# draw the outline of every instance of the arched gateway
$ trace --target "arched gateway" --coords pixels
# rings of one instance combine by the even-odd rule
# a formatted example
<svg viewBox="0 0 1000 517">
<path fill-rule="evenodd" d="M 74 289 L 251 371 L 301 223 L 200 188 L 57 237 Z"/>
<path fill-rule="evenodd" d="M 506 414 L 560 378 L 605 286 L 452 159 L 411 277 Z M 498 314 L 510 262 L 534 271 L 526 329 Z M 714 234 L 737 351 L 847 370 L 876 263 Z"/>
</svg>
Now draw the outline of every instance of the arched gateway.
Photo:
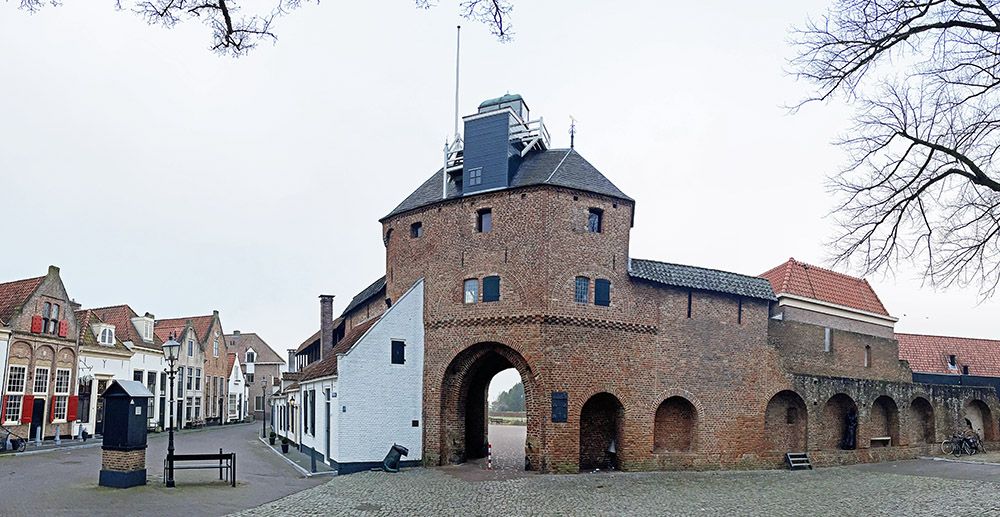
<svg viewBox="0 0 1000 517">
<path fill-rule="evenodd" d="M 447 368 L 442 382 L 441 399 L 441 420 L 440 461 L 442 465 L 459 463 L 486 456 L 488 442 L 488 408 L 487 391 L 491 380 L 499 372 L 512 368 L 518 371 L 525 389 L 525 402 L 527 421 L 527 436 L 525 448 L 525 467 L 529 469 L 536 468 L 539 463 L 540 425 L 534 376 L 526 360 L 514 349 L 500 343 L 479 343 L 469 347 L 456 355 Z"/>
</svg>

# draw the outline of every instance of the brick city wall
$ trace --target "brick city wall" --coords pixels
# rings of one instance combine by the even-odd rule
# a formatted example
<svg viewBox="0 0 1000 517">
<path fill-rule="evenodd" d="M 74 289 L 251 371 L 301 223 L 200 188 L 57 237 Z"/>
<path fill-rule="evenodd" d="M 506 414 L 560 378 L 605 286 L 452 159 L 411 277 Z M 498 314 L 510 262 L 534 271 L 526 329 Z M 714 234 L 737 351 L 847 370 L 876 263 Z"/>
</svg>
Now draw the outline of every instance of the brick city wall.
<svg viewBox="0 0 1000 517">
<path fill-rule="evenodd" d="M 123 472 L 128 472 L 146 469 L 146 453 L 145 449 L 134 450 L 130 451 L 121 451 L 104 449 L 102 452 L 102 469 L 107 470 Z"/>
<path fill-rule="evenodd" d="M 895 340 L 835 330 L 832 353 L 823 352 L 823 327 L 803 323 L 770 321 L 768 301 L 663 286 L 628 277 L 628 244 L 633 207 L 630 202 L 558 188 L 539 187 L 503 191 L 448 201 L 385 220 L 387 297 L 395 300 L 419 278 L 425 278 L 424 455 L 425 466 L 457 462 L 480 456 L 485 438 L 486 388 L 494 373 L 516 367 L 525 386 L 527 426 L 526 459 L 533 470 L 572 472 L 608 463 L 610 441 L 614 439 L 618 466 L 626 470 L 779 467 L 790 448 L 808 448 L 823 464 L 917 455 L 928 436 L 943 436 L 974 398 L 982 399 L 986 411 L 997 412 L 996 394 L 984 389 L 921 387 L 910 383 L 910 370 L 898 360 Z M 463 304 L 463 280 L 499 274 L 501 300 L 489 303 Z M 838 451 L 844 418 L 853 409 L 857 414 L 859 451 Z M 611 306 L 593 305 L 594 278 L 611 280 Z M 567 393 L 566 422 L 552 422 L 552 395 Z M 587 211 L 591 207 L 604 210 L 603 232 L 586 232 Z M 574 302 L 575 277 L 591 278 L 588 304 Z M 477 210 L 491 208 L 494 228 L 488 233 L 475 232 Z M 871 437 L 883 436 L 891 426 L 899 443 L 881 450 L 869 449 Z M 880 405 L 882 421 L 871 410 L 878 396 L 890 397 L 893 404 Z M 421 238 L 410 237 L 410 224 L 418 221 L 424 226 Z M 864 346 L 871 347 L 871 365 L 864 367 Z"/>
</svg>

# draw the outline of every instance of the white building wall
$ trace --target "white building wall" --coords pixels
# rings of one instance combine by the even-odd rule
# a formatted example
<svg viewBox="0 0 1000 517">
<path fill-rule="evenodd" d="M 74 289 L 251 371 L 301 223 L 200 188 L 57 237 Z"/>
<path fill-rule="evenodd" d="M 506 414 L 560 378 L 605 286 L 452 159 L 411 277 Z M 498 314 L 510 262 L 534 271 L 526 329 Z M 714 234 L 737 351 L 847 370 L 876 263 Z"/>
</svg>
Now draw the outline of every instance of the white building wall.
<svg viewBox="0 0 1000 517">
<path fill-rule="evenodd" d="M 224 422 L 239 422 L 246 414 L 244 410 L 247 393 L 245 383 L 240 364 L 241 360 L 237 355 L 236 360 L 231 371 L 229 372 L 228 383 L 224 412 Z M 230 396 L 236 401 L 235 414 L 232 410 L 231 405 Z"/>
<path fill-rule="evenodd" d="M 166 362 L 162 353 L 157 353 L 136 347 L 132 349 L 134 354 L 129 362 L 130 373 L 125 380 L 133 380 L 134 371 L 143 371 L 143 384 L 146 386 L 149 372 L 152 372 L 155 377 L 155 383 L 153 391 L 154 399 L 153 411 L 149 416 L 149 420 L 155 420 L 158 424 L 161 404 L 161 390 L 164 394 L 164 402 L 169 401 L 169 394 L 166 393 L 168 387 L 160 385 L 163 379 L 161 374 L 166 368 Z M 169 412 L 165 411 L 164 416 L 165 425 L 169 418 Z M 129 341 L 127 345 L 132 344 Z"/>
<path fill-rule="evenodd" d="M 315 429 L 310 428 L 310 432 L 305 432 L 305 426 L 302 427 L 303 431 L 301 437 L 302 445 L 312 449 L 327 459 L 331 458 L 331 452 L 336 450 L 335 443 L 337 439 L 336 422 L 337 415 L 335 411 L 337 398 L 332 398 L 336 385 L 333 378 L 323 378 L 304 382 L 296 399 L 304 402 L 306 400 L 305 393 L 312 390 L 316 390 L 315 419 Z M 327 408 L 327 393 L 331 393 L 329 412 Z M 305 416 L 304 405 L 300 405 L 303 409 L 300 415 Z M 327 438 L 329 434 L 329 448 Z M 329 426 L 326 419 L 329 418 Z"/>
<path fill-rule="evenodd" d="M 100 394 L 98 390 L 99 381 L 105 380 L 109 386 L 111 380 L 132 380 L 132 371 L 129 358 L 103 355 L 81 350 L 78 362 L 78 378 L 92 377 L 89 407 L 89 414 L 86 422 L 82 422 L 84 415 L 78 415 L 82 426 L 91 435 L 95 434 L 96 428 L 98 401 Z M 79 427 L 73 429 L 74 436 L 78 433 Z"/>
<path fill-rule="evenodd" d="M 332 458 L 339 463 L 372 462 L 381 461 L 394 443 L 407 447 L 409 452 L 404 461 L 418 460 L 422 458 L 422 403 L 424 338 L 423 315 L 423 283 L 421 279 L 388 310 L 349 351 L 338 359 L 337 404 L 330 410 L 339 417 L 337 424 L 339 438 L 338 449 Z M 392 340 L 405 341 L 405 363 L 401 365 L 390 362 Z"/>
</svg>

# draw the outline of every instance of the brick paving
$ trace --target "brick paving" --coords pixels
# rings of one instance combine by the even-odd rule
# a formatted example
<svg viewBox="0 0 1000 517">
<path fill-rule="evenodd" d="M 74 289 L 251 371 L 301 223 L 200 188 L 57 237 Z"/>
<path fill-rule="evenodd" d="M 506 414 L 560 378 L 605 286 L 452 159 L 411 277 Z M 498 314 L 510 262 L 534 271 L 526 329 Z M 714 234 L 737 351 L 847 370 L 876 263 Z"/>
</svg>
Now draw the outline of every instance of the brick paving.
<svg viewBox="0 0 1000 517">
<path fill-rule="evenodd" d="M 178 433 L 175 440 L 178 453 L 217 452 L 219 448 L 237 453 L 237 487 L 233 488 L 218 480 L 218 471 L 210 470 L 176 472 L 177 489 L 167 489 L 162 484 L 162 465 L 166 450 L 167 433 L 150 435 L 147 453 L 148 485 L 127 489 L 104 488 L 97 485 L 101 461 L 101 447 L 79 448 L 16 456 L 0 456 L 0 516 L 125 515 L 164 515 L 207 516 L 222 515 L 254 507 L 323 483 L 329 478 L 304 478 L 292 467 L 257 440 L 260 430 L 259 423 L 219 427 Z"/>
</svg>

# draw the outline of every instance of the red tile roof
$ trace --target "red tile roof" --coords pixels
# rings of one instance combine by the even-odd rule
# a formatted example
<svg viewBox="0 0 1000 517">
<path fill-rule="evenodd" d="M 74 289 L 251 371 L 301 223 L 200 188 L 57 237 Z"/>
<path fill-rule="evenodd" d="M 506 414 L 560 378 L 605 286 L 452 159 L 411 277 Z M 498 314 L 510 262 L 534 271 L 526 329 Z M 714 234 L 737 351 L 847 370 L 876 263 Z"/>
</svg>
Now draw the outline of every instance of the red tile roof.
<svg viewBox="0 0 1000 517">
<path fill-rule="evenodd" d="M 0 324 L 6 324 L 10 319 L 18 308 L 23 305 L 40 284 L 47 277 L 38 277 L 4 283 L 0 283 Z"/>
<path fill-rule="evenodd" d="M 975 375 L 1000 377 L 1000 340 L 898 333 L 894 335 L 899 343 L 899 358 L 908 361 L 913 371 L 923 373 L 960 374 L 962 366 L 969 366 L 969 375 Z M 957 368 L 953 369 L 948 367 L 949 355 L 955 355 Z"/>
<path fill-rule="evenodd" d="M 795 295 L 885 316 L 890 315 L 874 291 L 866 280 L 796 261 L 793 257 L 788 261 L 760 275 L 770 282 L 775 293 L 779 298 L 783 295 Z"/>
<path fill-rule="evenodd" d="M 157 334 L 158 329 L 154 329 L 153 339 L 151 343 L 145 342 L 133 323 L 132 319 L 138 317 L 137 313 L 127 305 L 120 305 L 90 309 L 99 316 L 102 321 L 115 326 L 115 335 L 123 341 L 131 341 L 135 346 L 162 351 L 162 341 Z"/>
<path fill-rule="evenodd" d="M 213 319 L 213 315 L 199 316 L 175 318 L 156 320 L 154 327 L 154 333 L 162 340 L 166 340 L 169 333 L 172 332 L 179 336 L 181 332 L 185 329 L 187 322 L 191 322 L 198 341 L 201 346 L 205 345 L 208 338 L 209 330 L 212 324 Z"/>
<path fill-rule="evenodd" d="M 335 375 L 337 374 L 337 355 L 348 352 L 353 345 L 361 338 L 370 327 L 379 320 L 379 317 L 375 317 L 356 326 L 349 332 L 329 351 L 323 351 L 323 359 L 308 366 L 302 370 L 301 382 L 307 381 L 313 379 Z"/>
<path fill-rule="evenodd" d="M 90 347 L 95 350 L 106 351 L 111 350 L 131 354 L 132 352 L 124 345 L 116 327 L 115 336 L 115 342 L 111 345 L 101 345 L 91 326 L 98 323 L 109 323 L 102 319 L 96 311 L 92 309 L 86 309 L 84 310 L 78 310 L 74 312 L 79 328 L 79 342 L 80 346 L 85 348 Z"/>
<path fill-rule="evenodd" d="M 236 361 L 236 357 L 237 357 L 235 353 L 227 353 L 227 367 L 226 371 L 228 376 L 232 375 L 233 368 Z"/>
</svg>

